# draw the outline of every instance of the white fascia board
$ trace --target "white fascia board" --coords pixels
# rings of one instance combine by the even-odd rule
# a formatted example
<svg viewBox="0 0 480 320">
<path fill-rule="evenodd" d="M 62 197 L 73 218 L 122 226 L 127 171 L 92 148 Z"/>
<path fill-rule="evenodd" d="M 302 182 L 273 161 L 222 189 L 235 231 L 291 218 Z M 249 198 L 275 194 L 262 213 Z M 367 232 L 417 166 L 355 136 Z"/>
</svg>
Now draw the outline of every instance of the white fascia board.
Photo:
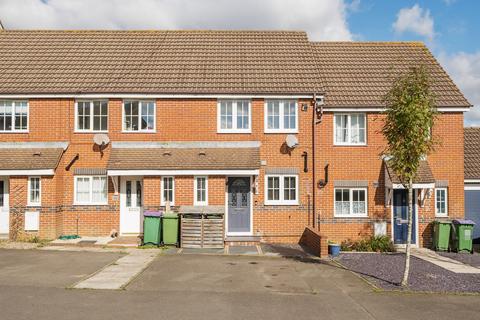
<svg viewBox="0 0 480 320">
<path fill-rule="evenodd" d="M 0 95 L 0 99 L 18 99 L 41 98 L 61 98 L 84 99 L 106 99 L 110 98 L 129 99 L 151 99 L 155 98 L 162 99 L 162 98 L 169 99 L 249 99 L 253 98 L 276 99 L 312 99 L 314 95 L 302 95 L 294 94 L 290 95 L 286 94 L 279 95 L 263 94 L 253 94 L 249 95 L 243 94 L 44 94 L 6 95 Z"/>
<path fill-rule="evenodd" d="M 427 183 L 423 184 L 413 184 L 413 189 L 432 189 L 435 187 L 435 183 Z M 405 189 L 405 187 L 401 184 L 393 184 L 392 187 L 392 189 Z"/>
<path fill-rule="evenodd" d="M 46 148 L 44 149 L 53 148 L 61 148 L 65 151 L 69 145 L 69 142 L 0 142 L 0 149 L 15 149 L 36 148 L 41 149 Z"/>
<path fill-rule="evenodd" d="M 466 179 L 465 178 L 464 183 L 480 183 L 480 179 Z"/>
<path fill-rule="evenodd" d="M 259 170 L 108 170 L 107 175 L 110 176 L 175 176 L 211 176 L 215 175 L 236 176 L 246 176 L 259 175 Z"/>
<path fill-rule="evenodd" d="M 324 108 L 324 112 L 378 112 L 378 113 L 387 111 L 386 110 L 386 108 L 382 107 L 331 107 L 325 106 Z M 441 113 L 458 112 L 467 112 L 471 109 L 470 108 L 458 107 L 440 107 L 436 110 Z"/>
<path fill-rule="evenodd" d="M 53 176 L 54 174 L 54 170 L 52 169 L 33 169 L 31 170 L 0 170 L 0 176 Z"/>
<path fill-rule="evenodd" d="M 480 184 L 473 184 L 469 185 L 465 185 L 464 188 L 465 191 L 480 191 Z"/>
</svg>

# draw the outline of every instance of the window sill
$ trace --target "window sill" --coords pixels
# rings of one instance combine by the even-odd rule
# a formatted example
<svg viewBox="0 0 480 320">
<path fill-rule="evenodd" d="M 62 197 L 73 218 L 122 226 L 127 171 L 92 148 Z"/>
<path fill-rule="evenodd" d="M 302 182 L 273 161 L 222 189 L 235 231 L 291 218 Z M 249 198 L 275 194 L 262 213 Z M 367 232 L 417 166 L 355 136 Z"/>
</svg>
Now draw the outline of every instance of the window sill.
<svg viewBox="0 0 480 320">
<path fill-rule="evenodd" d="M 346 144 L 334 143 L 334 146 L 345 147 L 343 146 L 348 147 L 358 147 L 367 146 L 367 143 L 362 143 L 360 144 L 356 143 L 358 144 L 352 143 Z"/>
<path fill-rule="evenodd" d="M 368 218 L 368 214 L 357 215 L 351 214 L 353 215 L 334 215 L 334 218 Z"/>
<path fill-rule="evenodd" d="M 446 214 L 435 214 L 435 218 L 448 218 L 448 213 Z"/>
<path fill-rule="evenodd" d="M 297 206 L 300 204 L 297 202 L 271 202 L 267 201 L 263 203 L 265 204 L 263 205 L 268 206 Z"/>
<path fill-rule="evenodd" d="M 250 130 L 237 130 L 231 129 L 233 130 L 217 130 L 217 133 L 220 134 L 250 134 L 253 132 Z"/>
<path fill-rule="evenodd" d="M 73 203 L 73 206 L 106 206 L 109 204 L 107 203 Z"/>
<path fill-rule="evenodd" d="M 41 204 L 27 204 L 27 208 L 40 208 L 42 207 Z"/>
<path fill-rule="evenodd" d="M 195 203 L 192 205 L 197 206 L 208 206 L 208 203 Z"/>
<path fill-rule="evenodd" d="M 79 134 L 91 134 L 104 133 L 108 133 L 108 130 L 90 131 L 84 130 L 86 131 L 79 130 L 75 130 L 74 133 Z"/>
<path fill-rule="evenodd" d="M 150 131 L 139 131 L 141 130 L 135 131 L 130 131 L 122 130 L 121 134 L 122 133 L 127 134 L 154 134 L 158 132 L 156 130 Z"/>
<path fill-rule="evenodd" d="M 298 134 L 298 129 L 292 130 L 287 130 L 281 129 L 277 130 L 271 129 L 265 129 L 264 132 L 266 134 Z"/>
<path fill-rule="evenodd" d="M 0 131 L 0 134 L 27 134 L 29 133 L 28 129 L 27 131 Z"/>
</svg>

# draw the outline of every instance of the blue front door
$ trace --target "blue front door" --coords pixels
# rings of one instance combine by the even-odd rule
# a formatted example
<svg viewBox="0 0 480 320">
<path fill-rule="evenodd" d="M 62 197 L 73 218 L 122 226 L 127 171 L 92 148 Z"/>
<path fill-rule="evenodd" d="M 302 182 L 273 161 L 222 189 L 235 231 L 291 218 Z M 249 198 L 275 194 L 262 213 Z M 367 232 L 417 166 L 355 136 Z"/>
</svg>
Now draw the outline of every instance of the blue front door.
<svg viewBox="0 0 480 320">
<path fill-rule="evenodd" d="M 407 240 L 408 228 L 408 190 L 402 189 L 395 189 L 393 195 L 393 226 L 394 244 L 406 244 Z M 415 200 L 414 196 L 413 216 L 412 227 L 412 244 L 416 244 L 416 223 Z"/>
</svg>

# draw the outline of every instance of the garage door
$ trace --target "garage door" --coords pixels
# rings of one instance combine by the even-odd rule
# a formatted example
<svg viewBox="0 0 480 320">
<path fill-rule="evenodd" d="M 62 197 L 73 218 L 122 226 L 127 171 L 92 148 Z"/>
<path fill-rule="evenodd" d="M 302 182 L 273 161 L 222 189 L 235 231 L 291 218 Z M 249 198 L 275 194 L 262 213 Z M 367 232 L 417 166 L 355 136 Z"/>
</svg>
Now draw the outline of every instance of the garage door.
<svg viewBox="0 0 480 320">
<path fill-rule="evenodd" d="M 478 190 L 465 190 L 465 215 L 466 219 L 473 220 L 476 224 L 474 228 L 474 239 L 480 240 L 480 189 Z"/>
</svg>

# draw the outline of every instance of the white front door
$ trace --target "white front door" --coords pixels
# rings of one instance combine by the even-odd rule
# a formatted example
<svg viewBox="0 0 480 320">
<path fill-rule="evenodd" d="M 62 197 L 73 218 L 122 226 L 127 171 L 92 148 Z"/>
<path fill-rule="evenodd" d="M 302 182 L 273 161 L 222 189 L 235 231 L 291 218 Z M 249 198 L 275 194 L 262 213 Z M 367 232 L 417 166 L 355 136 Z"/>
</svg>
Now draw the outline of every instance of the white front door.
<svg viewBox="0 0 480 320">
<path fill-rule="evenodd" d="M 120 233 L 123 235 L 137 235 L 143 233 L 143 187 L 142 189 L 143 182 L 140 177 L 121 177 L 120 200 Z"/>
<path fill-rule="evenodd" d="M 0 177 L 0 236 L 4 236 L 9 234 L 9 196 L 8 179 L 4 177 Z"/>
</svg>

